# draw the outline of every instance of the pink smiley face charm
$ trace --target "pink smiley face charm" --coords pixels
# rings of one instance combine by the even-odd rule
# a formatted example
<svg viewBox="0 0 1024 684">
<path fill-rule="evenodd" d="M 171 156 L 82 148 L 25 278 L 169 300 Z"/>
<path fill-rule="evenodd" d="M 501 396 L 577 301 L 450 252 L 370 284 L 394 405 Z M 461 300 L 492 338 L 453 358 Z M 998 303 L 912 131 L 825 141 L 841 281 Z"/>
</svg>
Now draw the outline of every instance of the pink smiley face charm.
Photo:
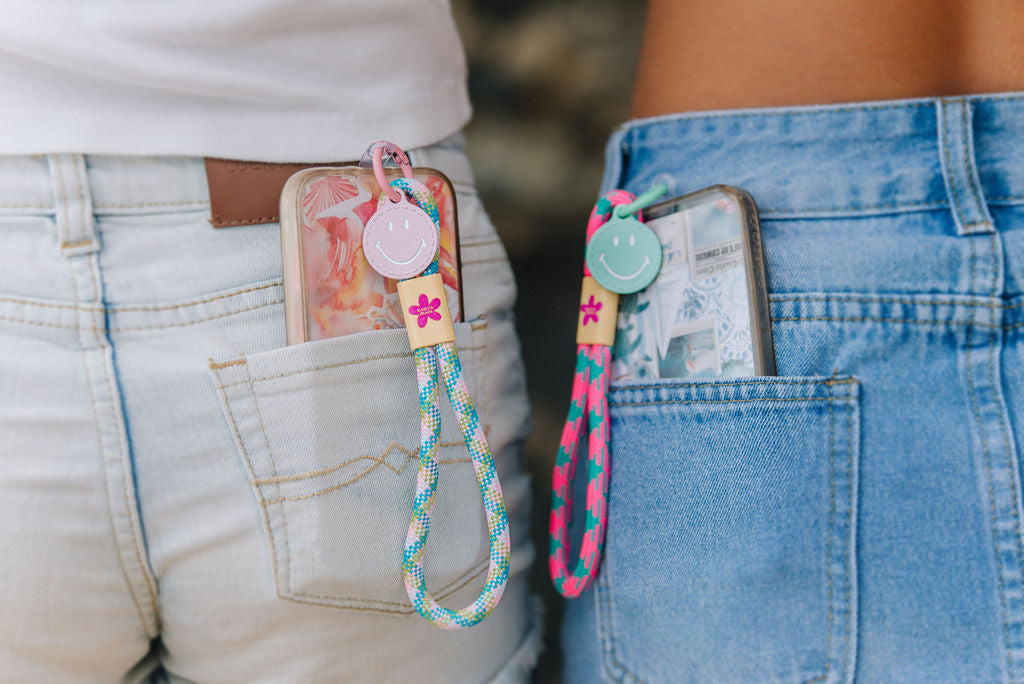
<svg viewBox="0 0 1024 684">
<path fill-rule="evenodd" d="M 439 238 L 437 229 L 427 213 L 409 201 L 403 192 L 400 201 L 394 203 L 388 198 L 365 224 L 362 240 L 364 255 L 372 268 L 386 277 L 398 280 L 418 275 L 430 264 L 437 252 Z"/>
</svg>

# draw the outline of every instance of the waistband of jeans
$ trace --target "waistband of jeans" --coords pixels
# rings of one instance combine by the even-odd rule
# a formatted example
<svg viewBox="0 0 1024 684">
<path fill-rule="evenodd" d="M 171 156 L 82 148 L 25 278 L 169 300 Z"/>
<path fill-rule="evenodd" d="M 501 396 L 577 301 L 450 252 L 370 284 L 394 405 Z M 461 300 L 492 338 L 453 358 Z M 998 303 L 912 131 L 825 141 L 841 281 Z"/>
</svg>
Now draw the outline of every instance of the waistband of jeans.
<svg viewBox="0 0 1024 684">
<path fill-rule="evenodd" d="M 79 164 L 53 165 L 47 155 L 0 155 L 0 215 L 55 215 L 62 188 L 87 188 L 95 215 L 159 213 L 208 210 L 210 201 L 204 159 L 200 157 L 146 156 L 126 156 L 83 154 L 84 171 L 78 171 Z M 471 169 L 463 151 L 463 135 L 458 134 L 432 145 L 407 151 L 413 164 L 441 169 L 457 185 L 471 185 L 473 181 Z M 85 178 L 59 178 L 59 173 L 85 173 Z"/>
<path fill-rule="evenodd" d="M 950 177 L 957 178 L 958 168 L 966 163 L 967 183 L 988 206 L 1024 204 L 1024 93 L 1003 94 L 830 105 L 682 113 L 628 121 L 608 141 L 602 193 L 617 186 L 639 192 L 659 181 L 667 182 L 673 195 L 683 194 L 717 184 L 733 185 L 751 191 L 764 218 L 792 219 L 941 209 L 950 206 Z M 943 167 L 955 170 L 944 178 Z"/>
</svg>

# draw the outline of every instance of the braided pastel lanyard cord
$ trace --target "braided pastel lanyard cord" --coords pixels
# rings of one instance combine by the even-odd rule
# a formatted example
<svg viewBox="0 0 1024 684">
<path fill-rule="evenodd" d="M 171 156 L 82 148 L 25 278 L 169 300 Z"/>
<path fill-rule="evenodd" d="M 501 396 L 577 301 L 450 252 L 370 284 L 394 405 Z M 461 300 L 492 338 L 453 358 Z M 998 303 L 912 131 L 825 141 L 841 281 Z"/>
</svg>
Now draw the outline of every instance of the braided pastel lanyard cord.
<svg viewBox="0 0 1024 684">
<path fill-rule="evenodd" d="M 403 570 L 406 590 L 412 604 L 423 618 L 444 629 L 455 630 L 472 626 L 485 619 L 498 603 L 504 590 L 509 571 L 510 543 L 506 511 L 494 461 L 465 381 L 454 341 L 415 349 L 414 356 L 417 373 L 421 422 L 418 477 L 412 515 L 403 556 Z M 483 590 L 472 604 L 460 610 L 447 609 L 436 602 L 426 587 L 423 563 L 432 512 L 437 494 L 439 471 L 438 451 L 440 441 L 439 376 L 456 415 L 480 486 L 489 534 L 489 568 Z M 439 231 L 440 225 L 438 211 L 431 192 L 421 183 L 408 177 L 391 180 L 390 185 L 402 191 L 418 206 L 426 212 Z M 438 273 L 438 254 L 433 259 L 420 276 Z M 380 204 L 387 201 L 386 193 L 381 193 Z"/>
<path fill-rule="evenodd" d="M 607 495 L 609 483 L 609 440 L 608 393 L 612 348 L 603 344 L 578 344 L 576 365 L 569 414 L 563 430 L 553 472 L 552 503 L 550 522 L 549 571 L 556 590 L 566 598 L 575 598 L 588 588 L 598 571 L 607 518 Z M 569 544 L 568 533 L 572 504 L 572 486 L 582 436 L 588 430 L 588 482 L 586 490 L 586 517 L 579 558 L 571 575 L 568 569 Z M 587 241 L 609 219 L 614 206 L 630 203 L 634 198 L 632 194 L 616 189 L 599 201 L 592 211 L 587 224 Z M 591 276 L 589 267 L 584 263 L 584 276 Z M 598 304 L 593 316 L 595 323 L 600 312 Z M 589 315 L 584 308 L 584 323 Z"/>
</svg>

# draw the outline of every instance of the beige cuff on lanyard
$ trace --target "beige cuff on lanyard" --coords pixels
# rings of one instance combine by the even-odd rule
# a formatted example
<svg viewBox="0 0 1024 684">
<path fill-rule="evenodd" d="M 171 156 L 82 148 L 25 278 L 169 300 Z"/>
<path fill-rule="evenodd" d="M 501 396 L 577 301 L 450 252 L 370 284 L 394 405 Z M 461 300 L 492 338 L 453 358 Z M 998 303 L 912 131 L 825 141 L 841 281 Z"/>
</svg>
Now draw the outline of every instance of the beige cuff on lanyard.
<svg viewBox="0 0 1024 684">
<path fill-rule="evenodd" d="M 399 281 L 397 287 L 410 346 L 413 350 L 438 344 L 455 341 L 454 331 L 441 274 L 434 274 Z"/>
<path fill-rule="evenodd" d="M 614 346 L 619 295 L 606 289 L 600 285 L 591 276 L 583 277 L 583 281 L 576 339 L 577 344 L 594 344 L 608 346 Z"/>
</svg>

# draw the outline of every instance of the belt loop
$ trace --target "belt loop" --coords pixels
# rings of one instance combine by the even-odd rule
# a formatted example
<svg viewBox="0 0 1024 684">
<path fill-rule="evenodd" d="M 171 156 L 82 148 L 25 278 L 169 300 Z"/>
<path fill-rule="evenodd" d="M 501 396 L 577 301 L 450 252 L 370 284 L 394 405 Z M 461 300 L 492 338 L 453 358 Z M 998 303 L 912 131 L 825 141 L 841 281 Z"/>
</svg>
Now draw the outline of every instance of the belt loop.
<svg viewBox="0 0 1024 684">
<path fill-rule="evenodd" d="M 956 97 L 937 100 L 938 139 L 944 182 L 958 234 L 963 235 L 994 232 L 994 225 L 983 195 L 975 163 L 972 129 L 972 106 L 967 98 Z"/>
<path fill-rule="evenodd" d="M 98 251 L 99 245 L 95 229 L 91 197 L 84 157 L 80 154 L 53 154 L 47 156 L 55 200 L 55 212 L 61 251 L 65 258 L 88 254 Z"/>
<path fill-rule="evenodd" d="M 619 126 L 612 134 L 607 141 L 605 147 L 605 166 L 599 196 L 603 196 L 614 189 L 621 187 L 623 166 L 623 157 L 628 156 L 628 149 L 625 142 L 625 137 L 628 130 L 626 126 Z"/>
</svg>

